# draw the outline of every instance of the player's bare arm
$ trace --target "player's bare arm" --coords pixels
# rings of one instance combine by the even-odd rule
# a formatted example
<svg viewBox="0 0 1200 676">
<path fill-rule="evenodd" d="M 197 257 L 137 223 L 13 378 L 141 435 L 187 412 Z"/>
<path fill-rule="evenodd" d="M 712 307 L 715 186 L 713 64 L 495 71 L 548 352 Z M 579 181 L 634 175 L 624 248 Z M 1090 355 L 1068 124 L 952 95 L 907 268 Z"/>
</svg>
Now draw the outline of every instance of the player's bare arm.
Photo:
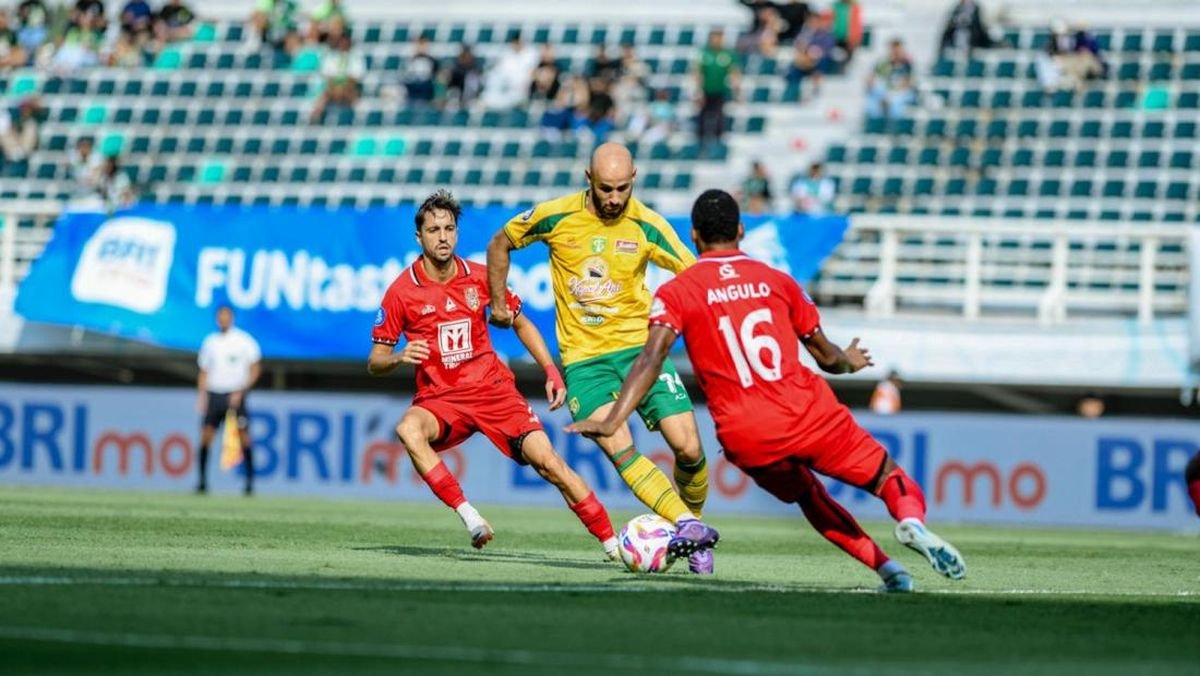
<svg viewBox="0 0 1200 676">
<path fill-rule="evenodd" d="M 196 411 L 202 414 L 207 410 L 207 370 L 200 368 L 197 383 L 197 394 Z"/>
<path fill-rule="evenodd" d="M 500 229 L 492 239 L 487 249 L 487 271 L 490 289 L 491 311 L 489 322 L 494 325 L 501 328 L 507 328 L 513 325 L 513 317 L 511 312 L 507 307 L 505 295 L 513 245 L 506 233 Z"/>
<path fill-rule="evenodd" d="M 803 344 L 823 371 L 833 374 L 842 374 L 853 373 L 874 365 L 867 348 L 859 346 L 859 338 L 854 338 L 850 344 L 844 349 L 828 339 L 824 333 L 819 328 L 808 337 L 803 339 Z"/>
<path fill-rule="evenodd" d="M 584 420 L 568 426 L 567 431 L 593 437 L 607 437 L 617 433 L 657 381 L 664 362 L 677 336 L 671 329 L 663 326 L 652 326 L 646 343 L 624 382 L 617 400 L 604 421 Z"/>
<path fill-rule="evenodd" d="M 550 403 L 550 410 L 556 410 L 564 404 L 566 399 L 566 388 L 565 383 L 551 355 L 542 335 L 533 322 L 523 315 L 519 315 L 512 321 L 512 326 L 517 336 L 535 362 L 542 367 L 546 374 L 545 388 L 547 399 Z"/>
<path fill-rule="evenodd" d="M 394 346 L 380 343 L 375 343 L 369 356 L 367 368 L 369 374 L 375 376 L 381 376 L 389 374 L 402 364 L 415 365 L 419 364 L 426 360 L 430 354 L 428 343 L 423 340 L 409 341 L 402 350 L 396 352 Z"/>
</svg>

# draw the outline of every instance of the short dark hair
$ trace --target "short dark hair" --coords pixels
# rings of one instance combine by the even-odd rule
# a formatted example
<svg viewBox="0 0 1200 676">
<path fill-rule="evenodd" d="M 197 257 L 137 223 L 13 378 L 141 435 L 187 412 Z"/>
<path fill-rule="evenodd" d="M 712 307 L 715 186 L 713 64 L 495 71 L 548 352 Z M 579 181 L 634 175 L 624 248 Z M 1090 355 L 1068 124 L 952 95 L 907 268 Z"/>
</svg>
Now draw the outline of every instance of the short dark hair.
<svg viewBox="0 0 1200 676">
<path fill-rule="evenodd" d="M 462 211 L 461 205 L 451 192 L 445 189 L 439 189 L 424 200 L 415 215 L 415 224 L 418 232 L 423 225 L 427 214 L 434 210 L 445 210 L 453 214 L 455 223 L 459 221 Z"/>
<path fill-rule="evenodd" d="M 692 224 L 702 241 L 711 244 L 736 241 L 740 215 L 738 203 L 729 193 L 722 190 L 711 189 L 705 191 L 695 200 L 691 214 Z"/>
<path fill-rule="evenodd" d="M 232 305 L 226 302 L 225 302 L 217 305 L 215 314 L 220 314 L 221 312 L 228 311 L 231 315 L 235 314 Z"/>
</svg>

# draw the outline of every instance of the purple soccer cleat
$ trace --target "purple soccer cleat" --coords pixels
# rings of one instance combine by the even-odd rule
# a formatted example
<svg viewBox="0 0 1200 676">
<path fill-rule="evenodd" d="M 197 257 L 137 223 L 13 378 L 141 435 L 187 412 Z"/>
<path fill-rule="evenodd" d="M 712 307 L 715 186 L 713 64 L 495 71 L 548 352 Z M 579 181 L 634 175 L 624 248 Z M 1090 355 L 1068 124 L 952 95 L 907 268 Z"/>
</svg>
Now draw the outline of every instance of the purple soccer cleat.
<svg viewBox="0 0 1200 676">
<path fill-rule="evenodd" d="M 688 557 L 693 553 L 702 550 L 710 549 L 716 546 L 720 536 L 717 530 L 696 519 L 691 519 L 678 524 L 676 535 L 669 542 L 668 549 L 671 554 L 679 558 Z"/>
<path fill-rule="evenodd" d="M 714 575 L 714 555 L 712 549 L 704 549 L 693 552 L 688 558 L 689 566 L 689 571 L 694 574 L 703 575 Z"/>
</svg>

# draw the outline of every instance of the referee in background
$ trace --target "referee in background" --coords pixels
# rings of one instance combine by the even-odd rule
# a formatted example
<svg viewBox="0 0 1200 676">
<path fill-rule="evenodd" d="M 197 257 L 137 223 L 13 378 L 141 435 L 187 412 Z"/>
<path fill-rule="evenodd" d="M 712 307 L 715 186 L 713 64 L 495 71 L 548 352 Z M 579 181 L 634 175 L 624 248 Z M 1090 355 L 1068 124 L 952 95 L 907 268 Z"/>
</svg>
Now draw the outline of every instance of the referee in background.
<svg viewBox="0 0 1200 676">
<path fill-rule="evenodd" d="M 203 415 L 198 466 L 200 479 L 195 492 L 202 494 L 207 493 L 207 468 L 210 446 L 217 428 L 231 410 L 235 412 L 242 450 L 245 475 L 244 493 L 248 496 L 253 492 L 254 465 L 251 450 L 246 403 L 247 394 L 261 374 L 261 352 L 257 341 L 247 333 L 235 327 L 232 308 L 226 304 L 217 309 L 216 321 L 219 330 L 208 335 L 203 341 L 198 358 L 199 365 L 197 410 Z"/>
</svg>

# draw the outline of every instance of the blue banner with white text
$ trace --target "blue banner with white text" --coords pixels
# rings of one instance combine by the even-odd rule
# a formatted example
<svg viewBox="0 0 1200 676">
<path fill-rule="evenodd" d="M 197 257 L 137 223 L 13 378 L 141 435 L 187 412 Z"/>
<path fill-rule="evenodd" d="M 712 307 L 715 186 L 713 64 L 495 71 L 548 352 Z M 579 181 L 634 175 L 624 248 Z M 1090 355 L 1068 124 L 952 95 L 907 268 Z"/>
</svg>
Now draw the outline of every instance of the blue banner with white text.
<svg viewBox="0 0 1200 676">
<path fill-rule="evenodd" d="M 19 288 L 15 311 L 27 320 L 80 327 L 176 349 L 195 350 L 213 327 L 215 307 L 227 303 L 235 309 L 237 324 L 258 339 L 266 358 L 362 360 L 368 352 L 375 311 L 389 283 L 419 255 L 414 223 L 415 207 L 363 210 L 144 205 L 114 215 L 69 212 L 59 219 L 52 239 Z M 765 217 L 748 217 L 744 250 L 805 282 L 842 239 L 847 226 L 846 218 Z M 537 245 L 515 253 L 508 283 L 525 301 L 525 310 L 556 352 L 553 296 L 546 250 Z M 465 209 L 460 224 L 459 255 L 482 264 L 489 239 L 517 211 L 500 208 Z M 492 331 L 497 352 L 514 358 L 525 354 L 512 332 Z M 687 216 L 669 219 L 687 243 L 690 224 Z M 669 273 L 651 268 L 647 282 L 652 289 L 670 277 Z"/>
</svg>

